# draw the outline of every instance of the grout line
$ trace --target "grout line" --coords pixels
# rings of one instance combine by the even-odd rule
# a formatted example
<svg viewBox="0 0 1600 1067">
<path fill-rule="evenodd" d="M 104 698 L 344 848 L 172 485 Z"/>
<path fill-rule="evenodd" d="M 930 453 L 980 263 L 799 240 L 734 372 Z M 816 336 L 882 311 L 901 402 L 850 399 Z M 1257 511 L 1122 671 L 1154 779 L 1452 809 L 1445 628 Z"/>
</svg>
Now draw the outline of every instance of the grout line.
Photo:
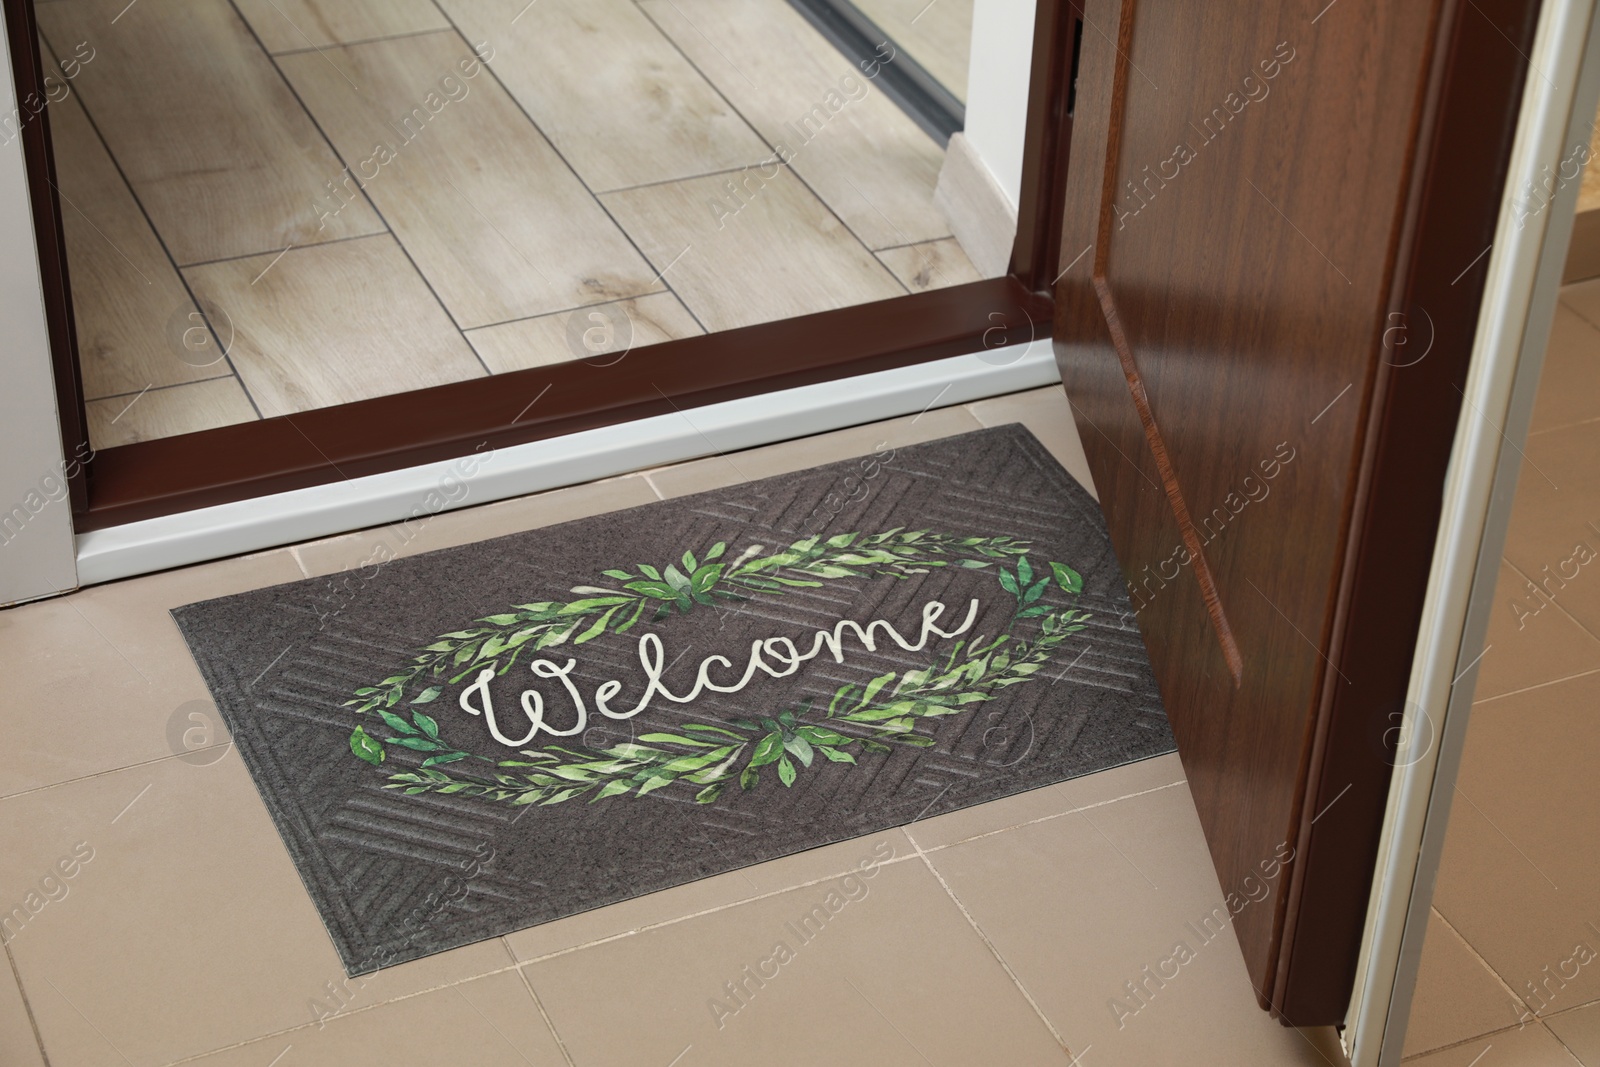
<svg viewBox="0 0 1600 1067">
<path fill-rule="evenodd" d="M 410 31 L 391 35 L 360 39 L 351 41 L 333 41 L 321 46 L 315 45 L 266 53 L 273 58 L 305 54 L 314 52 L 321 53 L 326 49 L 344 49 L 362 45 L 400 40 L 429 35 L 452 32 L 452 27 L 447 26 L 430 29 Z"/>
<path fill-rule="evenodd" d="M 10 947 L 8 941 L 0 943 L 14 981 L 43 1063 L 49 1067 L 50 1059 L 45 1049 L 42 1034 Z"/>
<path fill-rule="evenodd" d="M 1543 599 L 1574 623 L 1582 630 L 1592 638 L 1600 640 L 1600 636 L 1591 631 L 1583 622 L 1569 612 L 1552 596 L 1508 558 L 1502 556 L 1502 561 L 1529 584 L 1540 590 Z M 1566 579 L 1570 582 L 1575 579 Z"/>
<path fill-rule="evenodd" d="M 1526 694 L 1533 691 L 1592 676 L 1600 672 L 1600 666 L 1586 671 L 1556 679 L 1538 683 L 1490 697 L 1474 698 L 1473 707 L 1484 705 L 1514 696 Z"/>
<path fill-rule="evenodd" d="M 609 189 L 593 190 L 595 197 L 606 196 L 702 179 L 742 173 L 751 168 L 760 166 L 769 160 L 762 159 L 736 167 L 732 167 L 662 179 Z"/>
<path fill-rule="evenodd" d="M 1490 974 L 1511 1000 L 1513 1004 L 1525 1010 L 1530 1007 L 1524 998 L 1515 992 L 1508 982 L 1452 923 L 1434 906 L 1430 906 L 1430 914 L 1437 918 L 1448 933 L 1461 943 L 1476 962 Z M 1452 1042 L 1435 1048 L 1417 1050 L 1413 1055 L 1435 1052 L 1452 1044 L 1458 1044 L 1463 1042 Z M 1486 1035 L 1475 1035 L 1463 1040 L 1470 1041 Z M 1540 1017 L 1534 1012 L 1530 1018 L 1537 1021 Z M 1521 1028 L 1521 1022 L 1512 1024 Z M 1426 956 L 1426 944 L 1424 944 L 1424 956 Z"/>
<path fill-rule="evenodd" d="M 79 105 L 91 130 L 143 219 L 151 235 L 162 250 L 175 276 L 189 298 L 192 307 L 201 317 L 228 366 L 230 374 L 237 380 L 258 419 L 263 417 L 261 410 L 250 392 L 226 348 L 222 346 L 216 327 L 212 324 L 165 238 L 156 226 L 144 203 L 101 130 L 90 109 L 89 102 L 80 91 L 77 95 Z M 38 33 L 41 43 L 50 51 L 52 60 L 59 66 L 59 54 L 50 43 L 41 26 Z"/>
<path fill-rule="evenodd" d="M 798 890 L 807 888 L 844 877 L 854 871 L 854 866 L 818 878 L 706 908 L 686 915 L 647 924 L 524 960 L 521 966 L 544 962 L 600 945 L 622 940 L 643 933 L 671 926 Z M 917 859 L 915 855 L 894 857 L 876 864 L 877 869 Z M 865 838 L 855 838 L 849 840 L 858 841 Z"/>
<path fill-rule="evenodd" d="M 283 249 L 267 249 L 262 251 L 256 251 L 182 264 L 178 265 L 180 270 L 185 270 L 228 263 L 282 253 Z M 384 236 L 388 231 L 381 229 L 370 233 L 356 234 L 319 241 L 308 241 L 302 244 L 298 243 L 291 245 L 295 248 L 308 249 Z"/>
<path fill-rule="evenodd" d="M 443 991 L 481 979 L 507 973 L 517 968 L 513 965 L 498 968 L 423 989 L 416 990 L 385 1000 L 376 1001 L 358 1008 L 344 1009 L 320 1021 L 324 1025 L 328 1022 L 364 1013 L 429 994 Z M 167 1067 L 172 1067 L 205 1059 L 220 1053 L 244 1047 L 259 1042 L 299 1032 L 319 1025 L 319 1019 L 256 1036 L 229 1045 L 202 1051 L 168 1062 Z M 371 977 L 388 968 L 361 977 Z"/>
<path fill-rule="evenodd" d="M 232 374 L 220 374 L 214 376 L 160 386 L 150 385 L 136 392 L 117 393 L 94 397 L 85 397 L 85 403 L 94 403 L 133 396 L 141 396 L 148 392 L 156 392 L 174 389 L 216 381 L 225 380 L 235 376 Z"/>
<path fill-rule="evenodd" d="M 150 766 L 167 761 L 182 758 L 193 753 L 206 752 L 221 747 L 227 747 L 233 744 L 231 740 L 190 750 L 180 753 L 166 755 L 134 763 L 108 768 L 78 777 L 36 786 L 0 796 L 0 804 L 47 790 L 73 785 L 108 775 Z"/>
<path fill-rule="evenodd" d="M 642 470 L 639 474 L 645 481 L 648 486 L 656 495 L 659 501 L 667 499 L 651 477 L 651 472 Z"/>
<path fill-rule="evenodd" d="M 568 1067 L 577 1067 L 565 1042 L 557 1030 L 548 1012 L 534 989 L 525 969 L 519 965 L 516 969 L 518 975 L 533 1001 L 548 1030 L 555 1041 Z M 507 943 L 506 948 L 514 960 L 515 956 Z"/>
<path fill-rule="evenodd" d="M 950 899 L 1038 1017 L 1068 1056 L 1072 1055 L 1069 1045 L 993 942 L 982 929 L 975 918 L 925 853 L 918 847 L 917 854 L 927 869 L 940 884 Z"/>
<path fill-rule="evenodd" d="M 1186 778 L 1178 781 L 1055 813 L 1049 815 L 978 834 L 959 840 L 925 848 L 917 844 L 919 852 L 932 853 L 1013 830 L 1035 825 L 1128 800 L 1188 784 Z M 911 827 L 903 827 L 909 838 Z"/>
</svg>

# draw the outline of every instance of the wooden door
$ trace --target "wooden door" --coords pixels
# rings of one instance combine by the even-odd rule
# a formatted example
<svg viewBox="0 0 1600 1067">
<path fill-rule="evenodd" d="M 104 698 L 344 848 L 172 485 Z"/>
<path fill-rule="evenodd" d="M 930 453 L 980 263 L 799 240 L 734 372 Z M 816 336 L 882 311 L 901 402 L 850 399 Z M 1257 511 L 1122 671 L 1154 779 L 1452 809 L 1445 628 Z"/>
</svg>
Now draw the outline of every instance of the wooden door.
<svg viewBox="0 0 1600 1067">
<path fill-rule="evenodd" d="M 1397 752 L 1397 731 L 1463 382 L 1538 0 L 1086 0 L 1061 245 L 1055 328 L 1057 357 L 1224 893 L 1224 902 L 1262 1005 L 1297 1026 L 1341 1022 L 1348 1001 L 1384 802 Z"/>
</svg>

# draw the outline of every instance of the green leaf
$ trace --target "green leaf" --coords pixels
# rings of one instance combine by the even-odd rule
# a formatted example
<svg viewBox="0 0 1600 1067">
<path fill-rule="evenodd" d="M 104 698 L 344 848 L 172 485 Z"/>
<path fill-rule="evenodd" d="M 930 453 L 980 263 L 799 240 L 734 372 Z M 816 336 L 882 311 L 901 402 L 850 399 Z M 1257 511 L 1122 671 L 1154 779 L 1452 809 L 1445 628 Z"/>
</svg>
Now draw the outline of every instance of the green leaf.
<svg viewBox="0 0 1600 1067">
<path fill-rule="evenodd" d="M 437 722 L 429 716 L 421 712 L 413 712 L 413 721 L 424 734 L 435 740 L 439 740 L 439 728 Z"/>
<path fill-rule="evenodd" d="M 723 564 L 709 564 L 695 570 L 690 577 L 690 584 L 691 592 L 697 594 L 703 594 L 714 586 L 719 579 L 723 571 Z"/>
<path fill-rule="evenodd" d="M 439 755 L 431 756 L 424 760 L 422 766 L 426 768 L 434 765 L 454 762 L 466 758 L 467 753 L 457 752 L 452 752 Z"/>
<path fill-rule="evenodd" d="M 759 741 L 750 762 L 749 767 L 754 768 L 771 763 L 779 759 L 783 751 L 782 737 L 780 733 L 774 732 L 766 735 Z"/>
<path fill-rule="evenodd" d="M 1030 586 L 1024 594 L 1021 601 L 1024 605 L 1029 604 L 1038 599 L 1044 592 L 1048 584 L 1048 578 L 1042 578 L 1031 586 Z"/>
<path fill-rule="evenodd" d="M 592 799 L 590 803 L 626 792 L 631 788 L 631 783 L 625 779 L 618 779 L 607 783 Z"/>
<path fill-rule="evenodd" d="M 611 608 L 597 618 L 597 620 L 575 639 L 574 644 L 582 644 L 605 632 L 607 625 L 612 617 L 619 609 L 620 605 Z"/>
<path fill-rule="evenodd" d="M 1008 592 L 1014 595 L 1018 595 L 1019 591 L 1017 583 L 1010 573 L 1003 568 L 1000 568 L 998 576 L 999 584 Z"/>
<path fill-rule="evenodd" d="M 681 559 L 686 573 L 691 574 L 699 568 L 699 563 L 692 552 L 686 550 Z"/>
<path fill-rule="evenodd" d="M 656 599 L 673 599 L 675 595 L 674 590 L 664 582 L 658 581 L 635 581 L 626 583 L 625 588 Z"/>
<path fill-rule="evenodd" d="M 426 738 L 411 736 L 390 739 L 390 743 L 417 751 L 432 752 L 444 750 L 445 746 Z"/>
<path fill-rule="evenodd" d="M 859 708 L 869 704 L 879 691 L 889 682 L 895 679 L 896 673 L 890 672 L 873 679 L 869 682 L 860 701 L 855 706 Z"/>
<path fill-rule="evenodd" d="M 640 741 L 650 743 L 673 743 L 689 745 L 699 747 L 713 747 L 712 743 L 707 742 L 680 735 L 668 733 L 652 733 L 639 736 Z"/>
<path fill-rule="evenodd" d="M 415 698 L 409 702 L 414 705 L 430 703 L 438 697 L 442 691 L 442 687 L 438 686 L 431 686 L 427 688 Z"/>
<path fill-rule="evenodd" d="M 786 750 L 800 760 L 803 765 L 809 767 L 812 762 L 814 751 L 808 740 L 797 734 L 785 740 L 784 745 Z"/>
<path fill-rule="evenodd" d="M 696 724 L 686 724 L 683 729 L 701 732 L 710 732 L 724 735 L 728 737 L 742 742 L 748 740 L 743 735 L 718 727 L 708 725 Z"/>
<path fill-rule="evenodd" d="M 640 798 L 655 790 L 672 783 L 676 779 L 672 777 L 651 777 L 640 786 L 637 793 Z"/>
<path fill-rule="evenodd" d="M 599 597 L 577 600 L 569 603 L 562 608 L 558 614 L 564 616 L 586 614 L 597 608 L 607 607 L 631 602 L 635 598 L 622 595 Z"/>
<path fill-rule="evenodd" d="M 1076 571 L 1062 563 L 1051 562 L 1050 566 L 1057 584 L 1066 592 L 1076 594 L 1082 590 L 1082 578 Z"/>
<path fill-rule="evenodd" d="M 517 622 L 521 619 L 520 615 L 513 613 L 508 614 L 500 614 L 488 616 L 478 621 L 486 622 L 496 626 L 505 626 L 513 624 Z"/>
<path fill-rule="evenodd" d="M 647 577 L 658 581 L 662 580 L 661 572 L 651 565 L 641 563 L 639 566 L 640 573 Z"/>
<path fill-rule="evenodd" d="M 633 577 L 631 573 L 623 570 L 611 569 L 601 571 L 605 575 L 620 580 L 627 580 Z"/>
<path fill-rule="evenodd" d="M 796 772 L 794 766 L 786 756 L 779 761 L 778 772 L 780 780 L 785 787 L 790 787 L 796 779 Z"/>
<path fill-rule="evenodd" d="M 669 564 L 664 571 L 665 581 L 678 593 L 688 593 L 691 589 L 691 584 L 688 578 L 673 565 Z"/>
<path fill-rule="evenodd" d="M 741 774 L 739 781 L 741 789 L 747 791 L 753 788 L 757 783 L 759 779 L 759 773 L 752 767 L 747 767 Z"/>
<path fill-rule="evenodd" d="M 829 747 L 823 747 L 818 750 L 829 760 L 835 762 L 854 764 L 857 763 L 854 755 L 846 751 Z"/>
<path fill-rule="evenodd" d="M 1031 584 L 1033 580 L 1033 573 L 1031 565 L 1025 554 L 1019 558 L 1017 564 L 1017 579 L 1019 586 L 1026 586 Z"/>
<path fill-rule="evenodd" d="M 718 783 L 708 786 L 697 793 L 695 799 L 697 803 L 706 804 L 714 802 L 721 794 L 724 787 L 724 783 Z"/>
<path fill-rule="evenodd" d="M 725 553 L 727 547 L 726 542 L 719 541 L 710 548 L 705 557 L 705 561 L 708 562 L 718 559 Z"/>
<path fill-rule="evenodd" d="M 851 739 L 833 730 L 824 727 L 805 725 L 798 729 L 797 734 L 805 738 L 814 745 L 821 746 L 830 746 L 849 744 Z"/>
<path fill-rule="evenodd" d="M 418 731 L 409 723 L 402 718 L 388 711 L 380 709 L 379 714 L 390 727 L 403 735 L 415 735 Z"/>
<path fill-rule="evenodd" d="M 352 752 L 359 758 L 375 766 L 382 762 L 386 755 L 384 748 L 378 741 L 367 734 L 362 726 L 357 726 L 352 733 L 349 742 Z"/>
</svg>

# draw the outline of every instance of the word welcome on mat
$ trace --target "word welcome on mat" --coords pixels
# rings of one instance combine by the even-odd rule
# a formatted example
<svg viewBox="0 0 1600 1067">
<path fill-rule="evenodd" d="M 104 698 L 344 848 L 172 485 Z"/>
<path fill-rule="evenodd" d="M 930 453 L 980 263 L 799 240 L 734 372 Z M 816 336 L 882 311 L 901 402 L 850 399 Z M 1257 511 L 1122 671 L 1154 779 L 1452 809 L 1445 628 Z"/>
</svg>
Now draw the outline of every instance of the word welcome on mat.
<svg viewBox="0 0 1600 1067">
<path fill-rule="evenodd" d="M 649 892 L 1172 750 L 1173 742 L 1097 504 L 1024 428 L 1009 425 L 879 454 L 870 484 L 850 461 L 390 562 L 349 599 L 318 578 L 185 606 L 174 613 L 257 787 L 351 975 Z M 825 530 L 807 528 L 826 505 Z"/>
</svg>

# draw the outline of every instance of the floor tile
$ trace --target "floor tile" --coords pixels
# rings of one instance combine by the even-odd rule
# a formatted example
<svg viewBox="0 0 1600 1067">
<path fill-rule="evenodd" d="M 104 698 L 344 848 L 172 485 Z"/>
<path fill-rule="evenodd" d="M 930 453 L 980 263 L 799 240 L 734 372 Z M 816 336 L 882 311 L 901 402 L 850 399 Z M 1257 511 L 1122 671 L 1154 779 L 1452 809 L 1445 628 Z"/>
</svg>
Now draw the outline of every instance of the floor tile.
<svg viewBox="0 0 1600 1067">
<path fill-rule="evenodd" d="M 1541 378 L 1550 381 L 1553 387 L 1538 390 L 1530 429 L 1533 433 L 1600 418 L 1600 288 L 1590 282 L 1568 287 L 1556 309 Z M 1569 300 L 1587 309 L 1592 318 L 1585 318 L 1569 307 Z"/>
<path fill-rule="evenodd" d="M 769 148 L 631 0 L 543 0 L 529 7 L 524 0 L 443 0 L 443 5 L 471 41 L 491 41 L 496 51 L 493 70 L 589 187 L 597 192 L 711 173 L 757 163 L 771 155 Z"/>
<path fill-rule="evenodd" d="M 413 517 L 392 524 L 295 546 L 293 551 L 307 573 L 315 577 L 360 568 L 359 580 L 377 574 L 373 569 L 390 559 L 493 538 L 653 502 L 659 499 L 642 476 L 630 475 L 453 511 L 433 512 L 426 505 Z M 465 458 L 456 469 L 466 476 L 440 485 L 439 500 L 457 503 L 471 497 L 473 473 L 492 471 L 493 457 L 489 456 L 476 468 Z"/>
<path fill-rule="evenodd" d="M 518 960 L 535 961 L 607 940 L 632 936 L 658 927 L 690 920 L 708 913 L 822 881 L 898 863 L 917 862 L 915 849 L 900 830 L 888 830 L 691 882 L 509 934 L 504 938 Z M 708 837 L 704 843 L 716 844 Z"/>
<path fill-rule="evenodd" d="M 230 376 L 164 388 L 153 388 L 144 393 L 90 401 L 86 405 L 90 443 L 96 450 L 256 420 L 259 416 L 237 378 Z"/>
<path fill-rule="evenodd" d="M 1525 1006 L 1510 994 L 1495 975 L 1435 911 L 1430 916 L 1403 1054 L 1409 1056 L 1452 1045 L 1524 1021 Z"/>
<path fill-rule="evenodd" d="M 8 678 L 9 692 L 0 717 L 13 758 L 0 765 L 0 797 L 174 755 L 200 744 L 207 730 L 222 730 L 207 690 L 167 610 L 185 603 L 300 578 L 301 572 L 286 550 L 113 583 L 0 612 L 0 674 Z M 62 709 L 71 709 L 72 731 L 63 731 Z M 188 719 L 190 711 L 201 713 L 204 723 Z"/>
<path fill-rule="evenodd" d="M 527 966 L 525 970 L 575 1063 L 591 1067 L 679 1062 L 701 1064 L 795 1063 L 800 1064 L 964 1065 L 977 1063 L 1064 1064 L 1071 1062 L 936 881 L 921 863 L 904 862 L 872 870 L 870 878 L 856 877 L 799 889 Z"/>
<path fill-rule="evenodd" d="M 968 409 L 983 426 L 996 426 L 1020 422 L 1051 451 L 1053 455 L 1092 497 L 1098 498 L 1074 419 L 1072 408 L 1060 384 L 1044 388 L 982 400 L 968 405 Z"/>
<path fill-rule="evenodd" d="M 1548 1026 L 1573 1055 L 1587 1067 L 1595 1067 L 1600 1064 L 1600 1002 L 1560 1013 L 1545 1020 Z"/>
<path fill-rule="evenodd" d="M 661 495 L 668 498 L 763 478 L 857 457 L 869 457 L 906 446 L 981 428 L 980 424 L 962 408 L 944 408 L 890 420 L 688 462 L 645 472 Z M 863 481 L 870 493 L 873 464 L 863 464 Z M 683 416 L 693 422 L 694 416 L 692 409 Z M 708 442 L 715 448 L 715 437 Z M 854 494 L 853 487 L 845 491 Z"/>
<path fill-rule="evenodd" d="M 387 1000 L 504 969 L 510 959 L 498 940 L 480 943 L 379 971 L 348 995 L 342 966 L 237 752 L 212 763 L 194 763 L 172 758 L 0 801 L 0 850 L 9 860 L 0 877 L 0 900 L 21 901 L 65 860 L 75 873 L 11 940 L 10 946 L 53 1067 L 125 1063 L 164 1063 L 317 1021 L 319 1013 Z"/>
<path fill-rule="evenodd" d="M 1600 883 L 1600 852 L 1573 844 L 1600 836 L 1600 807 L 1592 787 L 1592 768 L 1600 752 L 1600 675 L 1576 678 L 1474 706 L 1433 905 L 1519 996 L 1542 1015 L 1600 998 L 1600 963 L 1574 964 L 1576 945 L 1600 946 L 1600 903 L 1594 887 Z"/>
<path fill-rule="evenodd" d="M 1418 1067 L 1578 1067 L 1578 1063 L 1544 1027 L 1535 1025 L 1473 1040 L 1445 1050 L 1406 1059 L 1404 1063 Z"/>
<path fill-rule="evenodd" d="M 637 295 L 663 288 L 655 275 L 560 157 L 457 35 L 443 32 L 281 57 L 279 65 L 353 170 L 345 198 L 361 185 L 463 329 Z M 322 203 L 331 213 L 348 201 L 326 191 Z"/>
<path fill-rule="evenodd" d="M 1528 579 L 1502 560 L 1480 664 L 1473 699 L 1482 700 L 1600 668 L 1600 641 L 1577 624 L 1569 615 L 1530 588 Z"/>
<path fill-rule="evenodd" d="M 1600 634 L 1600 513 L 1594 503 L 1600 499 L 1600 422 L 1575 425 L 1531 436 L 1523 447 L 1526 458 L 1519 476 L 1506 541 L 1504 557 L 1525 575 L 1547 589 L 1553 599 L 1591 633 Z"/>
<path fill-rule="evenodd" d="M 769 143 L 870 248 L 878 249 L 949 237 L 949 226 L 932 202 L 944 151 L 857 68 L 783 0 L 643 0 L 642 7 Z"/>
<path fill-rule="evenodd" d="M 17 1067 L 46 1067 L 21 991 L 8 958 L 0 955 L 0 1062 Z"/>
<path fill-rule="evenodd" d="M 758 171 L 749 171 L 747 199 L 740 200 L 726 189 L 731 178 L 715 176 L 650 186 L 604 195 L 603 203 L 709 331 L 718 331 L 904 295 L 905 289 L 788 169 L 773 167 L 768 178 Z"/>
<path fill-rule="evenodd" d="M 264 1067 L 282 1054 L 281 1067 L 336 1067 L 379 1062 L 389 1067 L 429 1067 L 449 1063 L 512 1067 L 562 1067 L 566 1061 L 520 975 L 506 971 L 367 1010 L 356 1010 L 327 1020 L 324 1026 L 295 1030 L 193 1060 L 194 1067 Z"/>
<path fill-rule="evenodd" d="M 50 119 L 72 287 L 72 303 L 85 398 L 135 393 L 149 386 L 164 386 L 216 377 L 230 371 L 212 340 L 181 279 L 91 125 L 75 95 L 50 105 Z M 200 344 L 185 345 L 190 327 Z"/>
<path fill-rule="evenodd" d="M 1134 797 L 1081 814 L 1020 827 L 931 853 L 929 859 L 1073 1050 L 1086 1052 L 1085 1062 L 1107 1067 L 1176 1063 L 1196 1065 L 1289 1064 L 1324 1067 L 1327 1061 L 1310 1035 L 1284 1028 L 1257 1007 L 1188 790 L 1180 787 Z"/>
<path fill-rule="evenodd" d="M 619 362 L 628 351 L 665 341 L 705 333 L 673 293 L 658 293 L 634 299 L 475 329 L 466 336 L 493 374 L 585 358 L 600 368 Z"/>
<path fill-rule="evenodd" d="M 953 237 L 940 240 L 884 250 L 877 253 L 879 258 L 911 292 L 915 293 L 982 280 L 982 275 L 971 262 L 958 242 Z"/>
<path fill-rule="evenodd" d="M 855 0 L 856 5 L 886 36 L 893 46 L 904 52 L 952 93 L 958 99 L 965 102 L 974 8 L 973 0 L 942 0 L 938 3 L 930 3 L 926 0 Z"/>
<path fill-rule="evenodd" d="M 72 52 L 77 42 L 88 41 L 96 57 L 83 65 L 74 85 L 179 266 L 381 231 L 383 225 L 362 201 L 322 223 L 314 207 L 325 183 L 339 178 L 343 167 L 227 0 L 144 0 L 130 7 L 125 0 L 78 0 L 38 7 L 40 26 L 58 54 Z"/>
<path fill-rule="evenodd" d="M 1062 816 L 1068 812 L 1095 807 L 1131 796 L 1182 784 L 1185 778 L 1176 752 L 1079 777 L 1044 788 L 1029 790 L 1006 798 L 914 822 L 905 831 L 922 850 L 930 851 L 1042 819 Z"/>
<path fill-rule="evenodd" d="M 392 236 L 388 234 L 188 268 L 185 273 L 201 302 L 227 320 L 232 333 L 228 355 L 265 418 L 485 376 L 485 369 Z"/>
<path fill-rule="evenodd" d="M 238 8 L 268 51 L 274 53 L 311 49 L 406 34 L 449 29 L 449 22 L 429 0 L 237 0 Z"/>
</svg>

